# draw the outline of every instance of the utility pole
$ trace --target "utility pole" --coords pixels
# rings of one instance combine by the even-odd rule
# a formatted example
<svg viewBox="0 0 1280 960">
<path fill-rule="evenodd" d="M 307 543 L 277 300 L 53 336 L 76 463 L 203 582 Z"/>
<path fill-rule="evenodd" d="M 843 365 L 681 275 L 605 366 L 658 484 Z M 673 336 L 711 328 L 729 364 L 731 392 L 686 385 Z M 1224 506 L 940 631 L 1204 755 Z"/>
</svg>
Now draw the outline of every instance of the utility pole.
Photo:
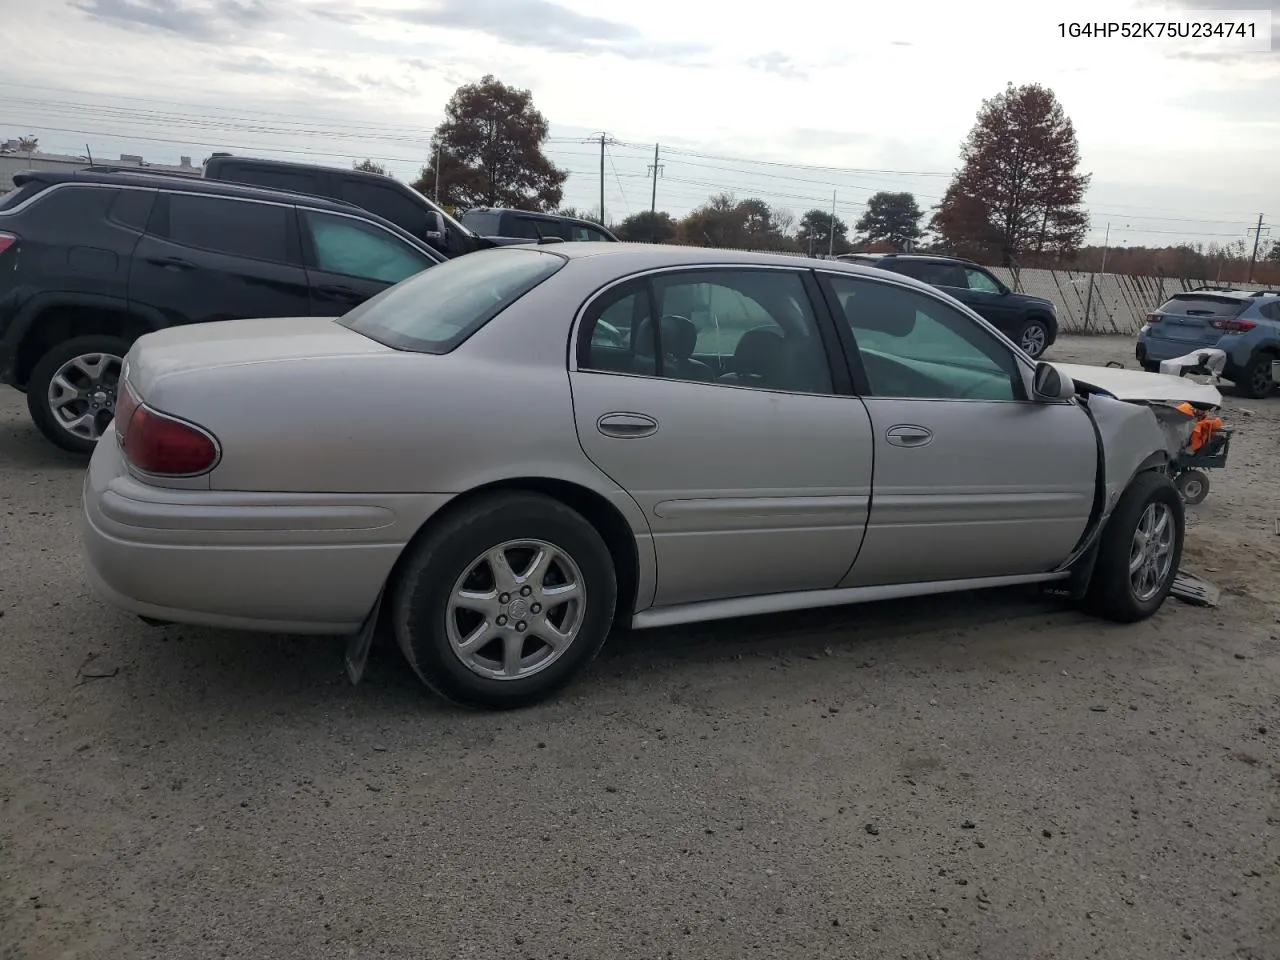
<svg viewBox="0 0 1280 960">
<path fill-rule="evenodd" d="M 433 199 L 438 205 L 439 199 L 440 169 L 441 153 L 441 145 L 437 142 L 435 146 L 434 182 L 433 193 Z"/>
<path fill-rule="evenodd" d="M 837 192 L 833 190 L 832 210 L 829 231 L 829 241 L 828 258 L 833 257 L 834 245 L 834 239 L 836 215 L 836 202 Z"/>
<path fill-rule="evenodd" d="M 599 188 L 600 192 L 599 211 L 600 220 L 599 221 L 601 226 L 605 226 L 605 166 L 606 134 L 602 132 L 600 138 L 600 183 Z"/>
<path fill-rule="evenodd" d="M 1259 246 L 1261 236 L 1265 230 L 1269 233 L 1269 226 L 1264 226 L 1262 213 L 1260 213 L 1258 219 L 1257 226 L 1247 231 L 1255 233 L 1255 239 L 1249 267 L 1247 282 L 1252 283 Z"/>
<path fill-rule="evenodd" d="M 653 146 L 653 166 L 648 169 L 653 175 L 653 192 L 649 197 L 649 242 L 653 243 L 658 234 L 658 174 L 662 172 L 662 165 L 658 161 L 658 146 L 655 142 Z"/>
<path fill-rule="evenodd" d="M 1104 245 L 1103 249 L 1100 273 L 1105 275 L 1106 260 L 1109 247 L 1109 231 L 1110 225 L 1107 221 L 1106 230 L 1104 236 Z"/>
</svg>

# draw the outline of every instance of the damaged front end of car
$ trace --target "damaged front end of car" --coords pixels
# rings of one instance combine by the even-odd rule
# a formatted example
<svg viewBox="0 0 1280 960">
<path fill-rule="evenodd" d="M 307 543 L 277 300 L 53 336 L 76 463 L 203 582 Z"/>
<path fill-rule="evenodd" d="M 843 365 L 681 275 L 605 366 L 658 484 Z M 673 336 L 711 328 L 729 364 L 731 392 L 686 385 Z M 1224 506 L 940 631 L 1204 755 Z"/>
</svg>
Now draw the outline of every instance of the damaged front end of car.
<svg viewBox="0 0 1280 960">
<path fill-rule="evenodd" d="M 1067 594 L 1078 599 L 1087 591 L 1101 536 L 1121 496 L 1141 473 L 1155 470 L 1172 477 L 1196 427 L 1196 416 L 1187 416 L 1187 407 L 1198 412 L 1214 412 L 1221 406 L 1222 396 L 1214 386 L 1177 376 L 1114 368 L 1060 363 L 1052 366 L 1074 384 L 1076 398 L 1091 420 L 1098 446 L 1098 473 L 1095 500 L 1088 527 L 1070 557 L 1057 569 L 1072 575 L 1063 585 Z"/>
</svg>

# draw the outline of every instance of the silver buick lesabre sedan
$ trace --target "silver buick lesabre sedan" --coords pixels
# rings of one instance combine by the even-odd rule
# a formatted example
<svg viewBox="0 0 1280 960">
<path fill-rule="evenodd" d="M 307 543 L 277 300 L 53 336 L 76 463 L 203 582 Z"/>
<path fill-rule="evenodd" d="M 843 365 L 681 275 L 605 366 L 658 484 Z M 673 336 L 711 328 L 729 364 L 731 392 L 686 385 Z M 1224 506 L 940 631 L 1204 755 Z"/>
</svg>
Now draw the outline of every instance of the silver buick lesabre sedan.
<svg viewBox="0 0 1280 960">
<path fill-rule="evenodd" d="M 115 427 L 98 442 L 84 484 L 84 534 L 90 580 L 107 601 L 148 619 L 252 630 L 362 635 L 388 629 L 424 683 L 453 701 L 495 709 L 531 704 L 563 688 L 596 654 L 614 626 L 643 628 L 897 597 L 1055 581 L 1098 615 L 1122 622 L 1149 617 L 1164 603 L 1176 574 L 1185 530 L 1182 504 L 1166 473 L 1173 445 L 1148 399 L 1190 382 L 1151 374 L 1034 362 L 994 328 L 944 293 L 903 276 L 834 261 L 647 245 L 585 243 L 503 248 L 466 255 L 409 278 L 342 317 L 241 320 L 162 330 L 139 338 L 125 360 Z"/>
</svg>

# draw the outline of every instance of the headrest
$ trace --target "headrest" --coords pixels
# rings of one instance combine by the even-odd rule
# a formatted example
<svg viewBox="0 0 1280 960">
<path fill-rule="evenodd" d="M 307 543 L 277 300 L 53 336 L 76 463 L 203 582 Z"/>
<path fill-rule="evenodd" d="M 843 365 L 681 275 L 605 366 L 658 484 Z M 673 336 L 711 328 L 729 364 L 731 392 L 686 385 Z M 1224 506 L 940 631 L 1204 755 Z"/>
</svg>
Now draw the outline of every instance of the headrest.
<svg viewBox="0 0 1280 960">
<path fill-rule="evenodd" d="M 678 360 L 690 359 L 696 348 L 698 335 L 697 326 L 687 318 L 675 315 L 667 315 L 662 318 L 660 327 L 662 348 L 665 355 Z M 636 353 L 645 356 L 653 356 L 653 327 L 651 318 L 646 318 L 638 325 L 636 337 Z"/>
<path fill-rule="evenodd" d="M 776 331 L 766 327 L 758 327 L 746 331 L 738 343 L 731 364 L 734 372 L 745 374 L 766 374 L 778 367 L 783 358 L 785 339 Z"/>
</svg>

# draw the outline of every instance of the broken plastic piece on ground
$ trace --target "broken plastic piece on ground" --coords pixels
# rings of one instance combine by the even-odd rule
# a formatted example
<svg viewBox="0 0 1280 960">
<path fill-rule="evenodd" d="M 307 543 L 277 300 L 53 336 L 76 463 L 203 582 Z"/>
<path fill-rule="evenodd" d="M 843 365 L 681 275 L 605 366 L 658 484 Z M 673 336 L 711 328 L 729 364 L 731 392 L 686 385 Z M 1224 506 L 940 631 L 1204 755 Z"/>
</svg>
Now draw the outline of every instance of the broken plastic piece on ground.
<svg viewBox="0 0 1280 960">
<path fill-rule="evenodd" d="M 1200 606 L 1217 607 L 1221 592 L 1219 588 L 1193 575 L 1185 573 L 1180 570 L 1175 578 L 1171 591 L 1172 595 L 1185 602 Z"/>
</svg>

